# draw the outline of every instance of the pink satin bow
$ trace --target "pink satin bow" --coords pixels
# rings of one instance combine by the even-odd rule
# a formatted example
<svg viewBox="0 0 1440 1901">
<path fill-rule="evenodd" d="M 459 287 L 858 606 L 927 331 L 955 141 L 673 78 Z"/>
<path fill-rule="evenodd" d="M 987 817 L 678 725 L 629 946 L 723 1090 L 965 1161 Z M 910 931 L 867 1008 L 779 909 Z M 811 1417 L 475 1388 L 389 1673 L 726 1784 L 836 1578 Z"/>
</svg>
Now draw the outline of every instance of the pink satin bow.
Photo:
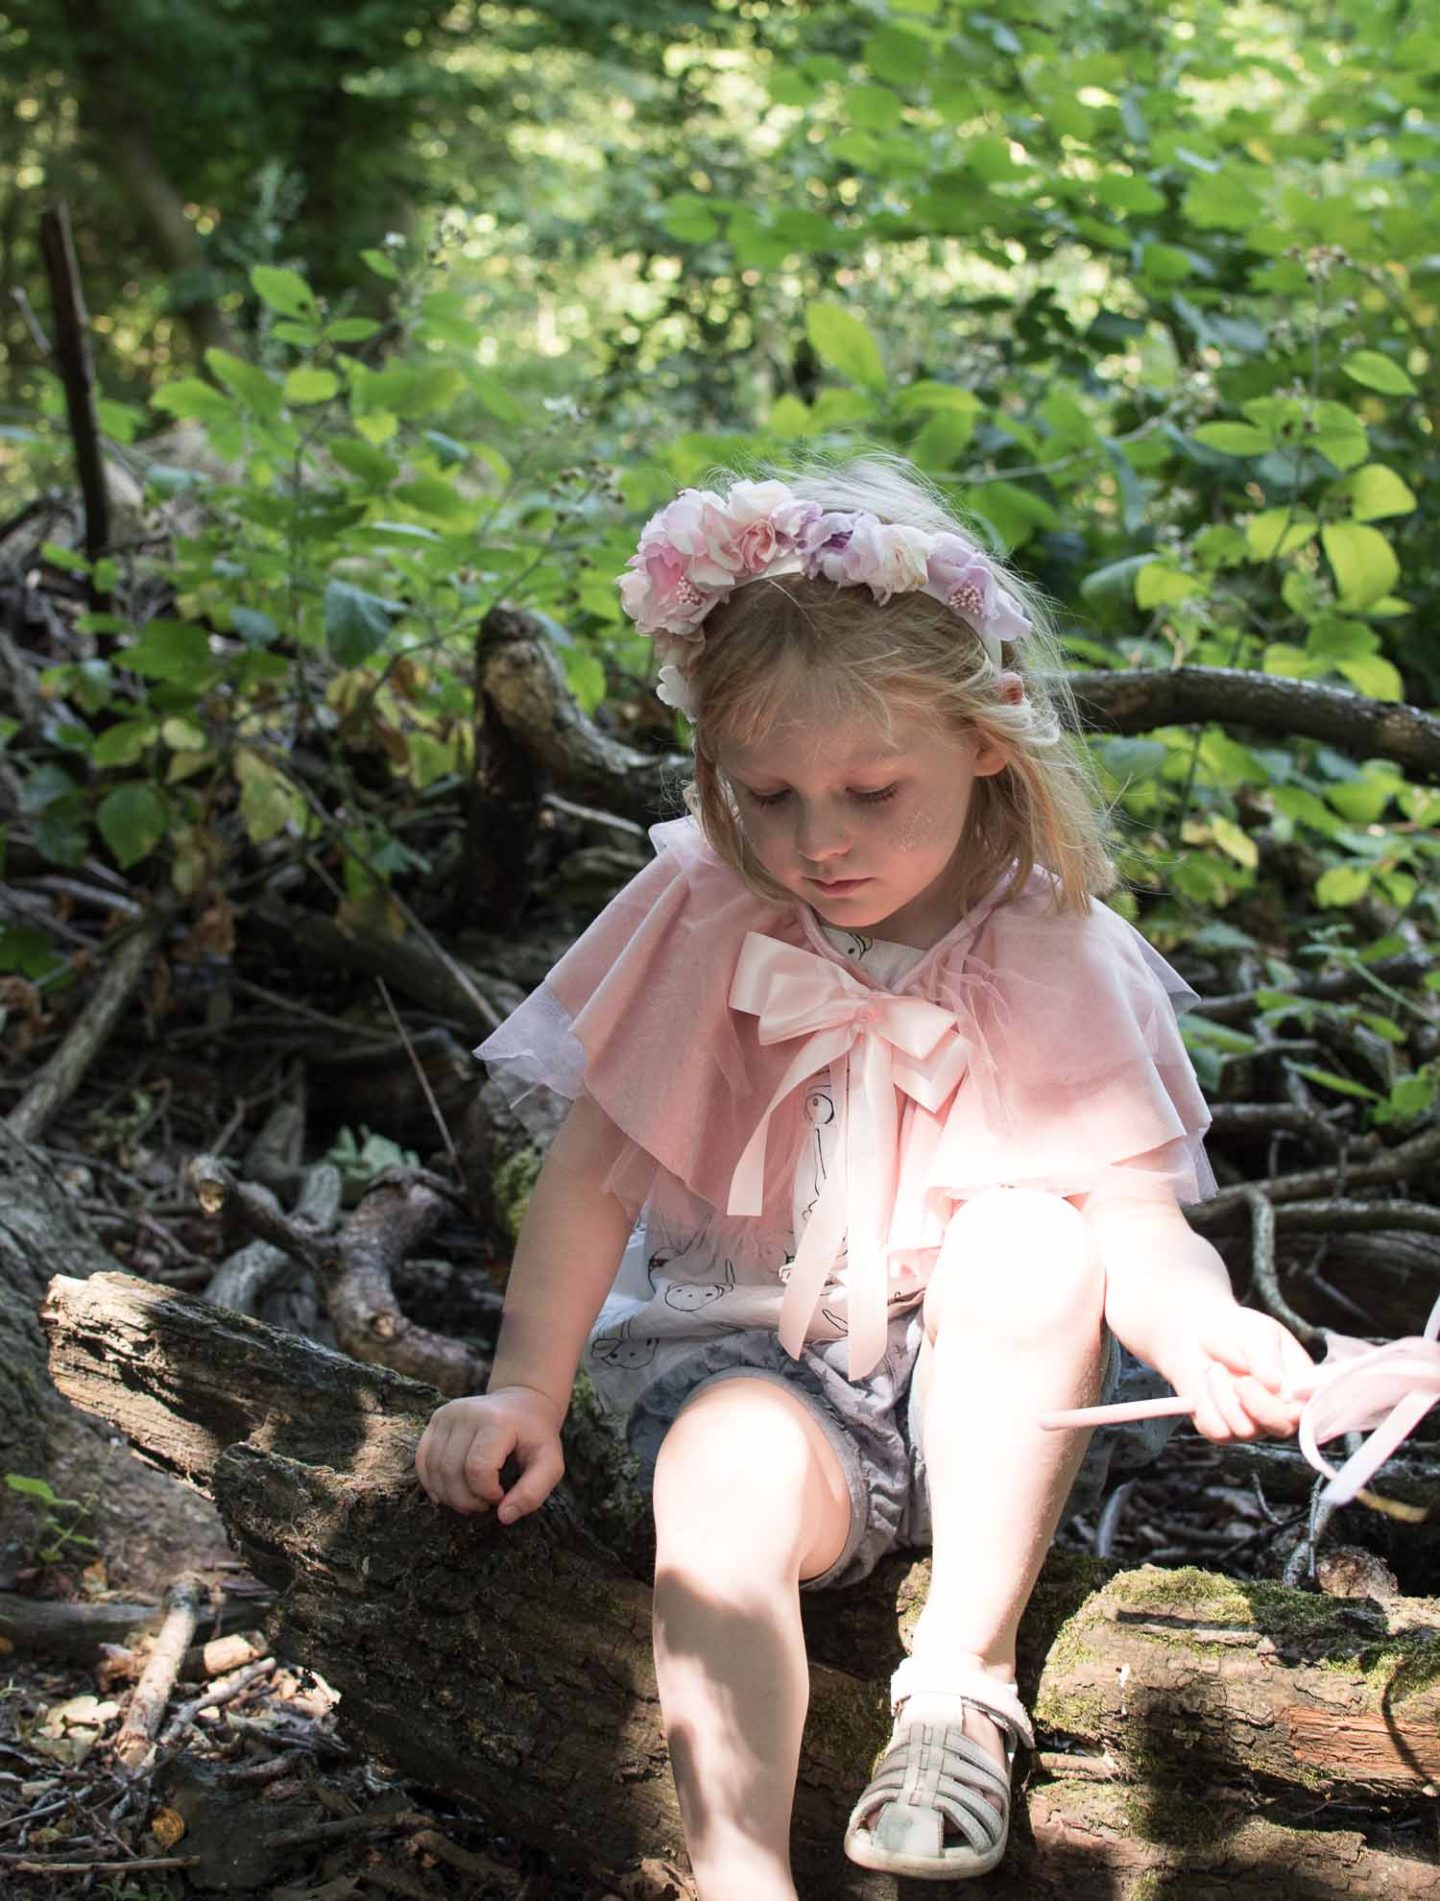
<svg viewBox="0 0 1440 1901">
<path fill-rule="evenodd" d="M 728 1203 L 730 1214 L 758 1215 L 762 1209 L 766 1144 L 771 1116 L 787 1094 L 827 1066 L 834 1065 L 842 1121 L 837 1161 L 803 1230 L 781 1309 L 778 1338 L 788 1353 L 797 1357 L 842 1242 L 848 1247 L 849 1377 L 868 1375 L 884 1355 L 888 1310 L 887 1242 L 898 1177 L 899 1090 L 938 1113 L 965 1073 L 971 1053 L 952 1013 L 935 1004 L 871 989 L 835 962 L 751 930 L 744 940 L 728 999 L 732 1008 L 757 1016 L 760 1042 L 767 1045 L 805 1036 L 734 1169 Z"/>
<path fill-rule="evenodd" d="M 1324 1503 L 1343 1506 L 1365 1490 L 1374 1474 L 1440 1400 L 1440 1302 L 1436 1300 L 1422 1334 L 1377 1345 L 1333 1332 L 1328 1333 L 1326 1357 L 1317 1370 L 1297 1426 L 1299 1447 L 1310 1464 L 1330 1479 L 1321 1496 Z M 1108 1425 L 1194 1412 L 1194 1399 L 1176 1396 L 1042 1414 L 1040 1427 L 1049 1430 Z M 1370 1431 L 1370 1435 L 1338 1469 L 1325 1458 L 1318 1446 L 1348 1433 Z"/>
</svg>

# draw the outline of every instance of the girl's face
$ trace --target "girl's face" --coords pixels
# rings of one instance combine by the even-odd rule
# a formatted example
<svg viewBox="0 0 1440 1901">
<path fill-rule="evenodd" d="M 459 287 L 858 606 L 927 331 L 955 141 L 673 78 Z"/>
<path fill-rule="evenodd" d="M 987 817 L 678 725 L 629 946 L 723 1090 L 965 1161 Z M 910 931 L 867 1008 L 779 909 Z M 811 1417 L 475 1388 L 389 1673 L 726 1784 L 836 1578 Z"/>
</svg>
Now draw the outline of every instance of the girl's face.
<svg viewBox="0 0 1440 1901">
<path fill-rule="evenodd" d="M 876 726 L 803 713 L 788 713 L 760 743 L 747 748 L 724 739 L 715 748 L 716 762 L 734 790 L 744 834 L 757 860 L 776 881 L 815 909 L 825 922 L 927 949 L 958 922 L 959 863 L 974 781 L 1001 771 L 1007 760 L 991 741 L 941 732 L 914 716 L 894 718 L 889 740 Z"/>
</svg>

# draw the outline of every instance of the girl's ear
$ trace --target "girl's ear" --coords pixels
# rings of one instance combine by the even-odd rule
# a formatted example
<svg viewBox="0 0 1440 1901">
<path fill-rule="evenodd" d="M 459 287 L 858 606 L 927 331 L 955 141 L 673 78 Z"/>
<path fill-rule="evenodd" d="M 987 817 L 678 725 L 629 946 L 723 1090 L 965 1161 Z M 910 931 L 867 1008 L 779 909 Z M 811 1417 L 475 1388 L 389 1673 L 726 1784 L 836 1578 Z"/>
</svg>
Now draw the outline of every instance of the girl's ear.
<svg viewBox="0 0 1440 1901">
<path fill-rule="evenodd" d="M 1022 676 L 1014 670 L 1007 669 L 1000 674 L 997 683 L 998 697 L 1006 703 L 1013 705 L 1019 704 L 1024 698 L 1024 682 Z"/>
</svg>

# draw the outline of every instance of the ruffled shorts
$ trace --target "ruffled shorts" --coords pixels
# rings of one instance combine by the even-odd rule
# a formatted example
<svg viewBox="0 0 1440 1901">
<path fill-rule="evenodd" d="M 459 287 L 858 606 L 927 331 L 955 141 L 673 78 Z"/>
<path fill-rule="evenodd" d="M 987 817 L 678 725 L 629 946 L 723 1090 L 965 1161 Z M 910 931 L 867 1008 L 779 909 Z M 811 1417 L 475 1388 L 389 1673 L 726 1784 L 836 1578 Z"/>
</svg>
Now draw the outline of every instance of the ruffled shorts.
<svg viewBox="0 0 1440 1901">
<path fill-rule="evenodd" d="M 661 1442 L 685 1402 L 705 1387 L 732 1376 L 766 1379 L 788 1388 L 807 1404 L 834 1447 L 847 1479 L 851 1500 L 850 1533 L 841 1555 L 827 1571 L 801 1583 L 808 1592 L 858 1583 L 891 1550 L 928 1547 L 932 1539 L 921 1413 L 913 1378 L 923 1336 L 923 1314 L 918 1307 L 891 1319 L 886 1351 L 880 1365 L 862 1381 L 852 1382 L 845 1373 L 848 1340 L 814 1345 L 793 1360 L 770 1330 L 741 1331 L 716 1337 L 647 1386 L 636 1400 L 626 1428 L 627 1443 L 640 1464 L 636 1482 L 649 1494 Z M 1134 1469 L 1156 1457 L 1178 1422 L 1161 1419 L 1095 1430 L 1065 1508 L 1064 1517 L 1095 1508 L 1111 1474 Z M 1159 1374 L 1136 1359 L 1107 1332 L 1107 1352 L 1100 1403 L 1154 1397 L 1172 1390 Z"/>
</svg>

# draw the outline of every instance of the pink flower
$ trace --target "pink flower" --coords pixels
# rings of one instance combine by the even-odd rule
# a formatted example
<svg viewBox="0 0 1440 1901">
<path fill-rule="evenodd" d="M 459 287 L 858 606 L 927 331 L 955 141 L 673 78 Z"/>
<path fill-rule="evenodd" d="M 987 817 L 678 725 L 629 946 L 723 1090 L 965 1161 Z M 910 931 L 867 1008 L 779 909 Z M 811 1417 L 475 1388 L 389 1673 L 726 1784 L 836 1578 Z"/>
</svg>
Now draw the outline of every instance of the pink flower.
<svg viewBox="0 0 1440 1901">
<path fill-rule="evenodd" d="M 687 575 L 688 560 L 665 536 L 647 531 L 619 580 L 623 607 L 642 633 L 652 634 L 661 629 L 679 633 L 697 627 L 715 599 L 694 586 Z"/>
<path fill-rule="evenodd" d="M 958 535 L 942 534 L 931 540 L 926 565 L 925 591 L 948 605 L 979 631 L 1004 642 L 1020 638 L 1032 625 L 1015 599 L 1000 586 L 985 554 Z"/>
</svg>

